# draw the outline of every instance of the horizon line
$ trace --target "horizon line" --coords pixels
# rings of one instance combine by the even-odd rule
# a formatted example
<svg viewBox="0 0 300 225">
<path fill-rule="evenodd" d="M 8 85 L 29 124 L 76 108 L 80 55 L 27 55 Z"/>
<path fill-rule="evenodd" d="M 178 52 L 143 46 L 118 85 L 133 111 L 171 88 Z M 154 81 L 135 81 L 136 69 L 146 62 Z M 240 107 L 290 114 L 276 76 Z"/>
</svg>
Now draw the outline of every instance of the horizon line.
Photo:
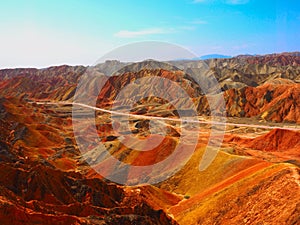
<svg viewBox="0 0 300 225">
<path fill-rule="evenodd" d="M 229 59 L 236 58 L 241 56 L 258 57 L 273 55 L 295 54 L 299 53 L 300 56 L 300 50 L 294 50 L 296 51 L 291 51 L 275 52 L 271 53 L 255 54 L 250 54 L 246 53 L 234 55 L 230 55 L 219 53 L 215 53 L 207 54 L 192 58 L 182 58 L 167 60 L 154 60 L 157 61 L 165 62 L 172 61 L 201 61 L 212 59 Z M 54 67 L 70 66 L 71 67 L 81 66 L 86 67 L 91 67 L 95 65 L 90 64 L 86 64 L 66 63 L 54 63 L 56 64 L 52 64 L 45 66 L 26 66 L 6 67 L 0 67 L 0 70 L 22 69 L 38 69 L 38 70 L 51 68 Z M 103 62 L 97 64 L 99 64 L 107 62 L 108 61 L 117 61 L 121 63 L 133 63 L 146 61 L 152 59 L 146 59 L 139 61 L 121 61 L 117 59 L 108 59 Z M 220 58 L 216 57 L 216 58 L 201 59 L 201 57 L 212 56 L 214 55 L 224 56 L 227 58 Z"/>
</svg>

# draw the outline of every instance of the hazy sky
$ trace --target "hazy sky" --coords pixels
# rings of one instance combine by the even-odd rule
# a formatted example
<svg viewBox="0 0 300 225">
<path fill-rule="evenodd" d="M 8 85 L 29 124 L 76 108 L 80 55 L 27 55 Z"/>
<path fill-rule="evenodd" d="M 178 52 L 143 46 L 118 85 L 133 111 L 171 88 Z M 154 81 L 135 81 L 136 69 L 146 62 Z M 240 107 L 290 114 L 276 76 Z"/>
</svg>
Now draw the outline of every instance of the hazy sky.
<svg viewBox="0 0 300 225">
<path fill-rule="evenodd" d="M 25 67 L 45 67 L 53 65 L 66 64 L 74 65 L 76 64 L 91 65 L 104 54 L 112 49 L 122 45 L 134 42 L 151 40 L 164 41 L 184 46 L 200 56 L 214 53 L 230 55 L 245 54 L 261 54 L 288 51 L 300 51 L 300 0 L 168 0 L 87 0 L 15 1 L 8 1 L 0 0 L 0 68 Z"/>
</svg>

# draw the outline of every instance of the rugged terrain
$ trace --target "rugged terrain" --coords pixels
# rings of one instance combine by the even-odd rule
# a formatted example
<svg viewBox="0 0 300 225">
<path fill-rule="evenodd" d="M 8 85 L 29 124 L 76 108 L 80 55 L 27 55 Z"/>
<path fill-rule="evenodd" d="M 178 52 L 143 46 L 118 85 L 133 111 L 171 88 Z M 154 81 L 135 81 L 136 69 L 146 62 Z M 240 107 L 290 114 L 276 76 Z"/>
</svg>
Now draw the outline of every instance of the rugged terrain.
<svg viewBox="0 0 300 225">
<path fill-rule="evenodd" d="M 0 70 L 0 165 L 1 169 L 0 184 L 0 224 L 218 224 L 300 224 L 300 90 L 300 53 L 284 53 L 261 56 L 242 56 L 226 59 L 212 59 L 201 61 L 156 62 L 151 60 L 132 64 L 110 61 L 88 68 L 81 66 L 63 66 L 40 69 L 10 69 Z M 79 99 L 74 96 L 80 79 L 90 73 L 96 76 L 83 86 L 86 91 L 79 97 L 88 100 L 95 97 L 95 106 L 99 108 L 94 114 L 94 121 L 99 144 L 103 144 L 114 158 L 129 165 L 140 166 L 154 165 L 170 157 L 178 147 L 180 161 L 175 160 L 158 171 L 149 171 L 148 177 L 133 173 L 136 179 L 143 179 L 145 184 L 136 185 L 130 170 L 121 173 L 124 181 L 129 180 L 130 187 L 106 179 L 112 170 L 123 171 L 123 167 L 108 160 L 97 166 L 98 160 L 103 158 L 94 146 L 93 126 L 87 121 L 88 107 L 76 107 L 78 119 L 74 120 L 74 104 Z M 216 95 L 223 95 L 226 109 L 227 125 L 224 131 L 215 132 L 208 99 Z M 223 136 L 224 138 L 215 158 L 206 170 L 199 171 L 199 163 L 204 155 L 210 138 Z M 190 118 L 191 122 L 180 121 L 183 112 L 189 119 L 188 100 L 193 103 L 197 114 Z M 175 174 L 157 182 L 160 176 L 176 169 L 182 158 L 187 161 Z M 198 83 L 213 75 L 220 85 L 221 92 L 217 92 L 212 83 Z M 182 87 L 189 99 L 179 94 L 167 81 Z M 132 116 L 110 115 L 115 110 L 122 113 L 128 111 Z M 82 132 L 75 137 L 73 128 L 75 121 Z M 194 143 L 195 149 L 189 158 L 187 151 Z M 222 112 L 221 105 L 215 104 L 215 112 Z M 166 96 L 175 101 L 169 101 L 158 96 Z M 151 133 L 154 141 L 146 142 Z M 153 77 L 161 78 L 164 82 L 157 82 Z M 127 85 L 131 85 L 127 92 L 122 92 Z M 164 125 L 164 133 L 159 130 L 160 125 Z M 208 91 L 205 96 L 202 84 Z M 139 83 L 141 79 L 147 79 L 145 83 Z M 122 143 L 127 140 L 131 147 Z M 153 142 L 159 144 L 151 148 Z M 151 120 L 157 123 L 151 126 Z M 102 84 L 100 92 L 97 87 Z"/>
</svg>

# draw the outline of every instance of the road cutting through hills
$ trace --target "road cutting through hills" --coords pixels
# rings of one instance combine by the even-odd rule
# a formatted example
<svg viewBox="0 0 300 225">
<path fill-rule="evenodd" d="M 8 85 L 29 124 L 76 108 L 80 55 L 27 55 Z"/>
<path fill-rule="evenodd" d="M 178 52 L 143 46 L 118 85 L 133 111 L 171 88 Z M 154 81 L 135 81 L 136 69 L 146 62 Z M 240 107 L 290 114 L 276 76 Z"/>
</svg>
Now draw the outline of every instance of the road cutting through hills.
<svg viewBox="0 0 300 225">
<path fill-rule="evenodd" d="M 81 103 L 75 102 L 66 102 L 64 101 L 56 102 L 34 101 L 30 102 L 31 103 L 35 103 L 39 105 L 69 105 L 86 108 L 91 109 L 95 111 L 99 111 L 116 115 L 123 116 L 128 116 L 141 119 L 154 120 L 170 121 L 175 122 L 196 123 L 197 124 L 207 124 L 225 126 L 245 127 L 250 128 L 273 129 L 281 129 L 293 131 L 300 131 L 300 128 L 296 127 L 282 126 L 269 126 L 265 125 L 249 124 L 234 123 L 228 122 L 223 122 L 226 118 L 221 118 L 222 122 L 217 121 L 211 121 L 190 119 L 172 118 L 164 117 L 152 116 L 144 115 L 132 114 L 124 112 L 118 111 L 114 111 L 106 109 L 96 107 Z"/>
</svg>

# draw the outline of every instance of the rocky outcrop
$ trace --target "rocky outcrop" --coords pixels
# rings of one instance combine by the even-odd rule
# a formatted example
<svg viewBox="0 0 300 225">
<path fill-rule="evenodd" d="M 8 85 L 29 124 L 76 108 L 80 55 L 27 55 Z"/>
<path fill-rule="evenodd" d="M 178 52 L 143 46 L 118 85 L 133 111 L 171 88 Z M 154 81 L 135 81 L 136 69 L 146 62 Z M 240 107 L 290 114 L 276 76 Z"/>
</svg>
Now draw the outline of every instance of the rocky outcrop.
<svg viewBox="0 0 300 225">
<path fill-rule="evenodd" d="M 245 117 L 258 117 L 264 120 L 278 122 L 293 122 L 300 123 L 300 103 L 299 101 L 300 97 L 299 84 L 284 84 L 280 85 L 266 84 L 258 87 L 247 87 L 240 89 L 232 89 L 225 92 L 224 96 L 226 103 L 226 111 L 228 116 Z"/>
<path fill-rule="evenodd" d="M 139 193 L 133 190 L 130 195 L 133 201 L 128 201 L 126 192 L 120 187 L 114 184 L 110 184 L 98 179 L 87 179 L 78 173 L 64 172 L 39 165 L 31 168 L 26 169 L 15 168 L 7 164 L 0 164 L 0 167 L 2 171 L 0 181 L 1 196 L 0 203 L 0 220 L 2 224 L 34 224 L 38 223 L 49 224 L 128 224 L 136 223 L 141 224 L 159 224 L 163 225 L 178 224 L 165 214 L 163 210 L 154 210 L 152 205 L 147 204 L 146 198 L 139 197 L 145 192 L 139 188 Z M 126 198 L 126 205 L 122 203 Z"/>
<path fill-rule="evenodd" d="M 44 69 L 12 69 L 0 70 L 0 92 L 1 96 L 13 96 L 28 99 L 60 100 L 68 100 L 72 98 L 74 94 L 76 89 L 76 85 L 81 75 L 85 72 L 86 68 L 82 66 L 78 66 L 74 67 L 63 65 L 65 66 L 51 67 Z"/>
</svg>

